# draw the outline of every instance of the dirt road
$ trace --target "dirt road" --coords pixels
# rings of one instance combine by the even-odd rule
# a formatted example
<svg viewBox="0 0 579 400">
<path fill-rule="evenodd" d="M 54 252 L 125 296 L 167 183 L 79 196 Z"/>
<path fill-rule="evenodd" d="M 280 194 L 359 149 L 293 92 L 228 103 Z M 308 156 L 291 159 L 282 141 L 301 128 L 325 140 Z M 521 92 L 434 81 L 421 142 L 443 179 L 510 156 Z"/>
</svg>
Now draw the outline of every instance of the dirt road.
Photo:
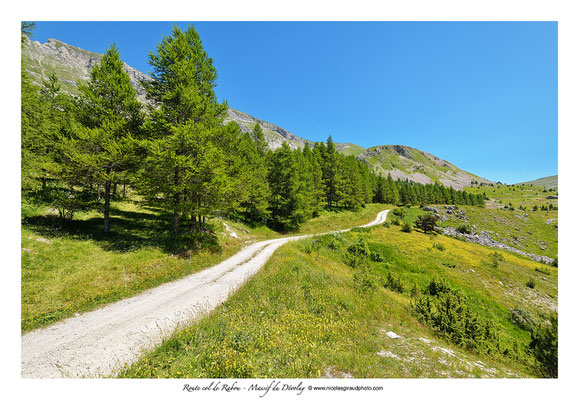
<svg viewBox="0 0 579 400">
<path fill-rule="evenodd" d="M 70 378 L 111 376 L 118 369 L 137 360 L 142 353 L 158 345 L 176 329 L 214 309 L 262 267 L 276 250 L 285 243 L 315 235 L 302 235 L 258 242 L 248 246 L 220 264 L 177 281 L 164 284 L 133 297 L 29 333 L 22 336 L 22 378 Z M 386 220 L 388 210 L 378 213 L 376 219 L 362 227 L 380 224 Z"/>
</svg>

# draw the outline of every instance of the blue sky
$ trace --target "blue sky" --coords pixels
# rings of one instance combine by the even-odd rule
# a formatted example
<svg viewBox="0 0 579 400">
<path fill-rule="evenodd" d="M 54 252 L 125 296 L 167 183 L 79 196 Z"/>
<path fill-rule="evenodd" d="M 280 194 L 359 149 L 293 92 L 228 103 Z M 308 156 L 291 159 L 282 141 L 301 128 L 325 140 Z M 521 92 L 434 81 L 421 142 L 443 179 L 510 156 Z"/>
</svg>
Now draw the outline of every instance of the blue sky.
<svg viewBox="0 0 579 400">
<path fill-rule="evenodd" d="M 320 22 L 200 22 L 194 23 L 218 72 L 217 95 L 232 107 L 283 127 L 303 138 L 324 141 L 330 133 L 335 141 L 355 143 L 365 147 L 386 144 L 403 144 L 429 152 L 482 177 L 512 183 L 557 174 L 557 24 L 550 22 L 432 22 L 380 22 L 376 23 Z M 147 55 L 165 35 L 170 34 L 172 22 L 39 22 L 33 38 L 42 42 L 54 38 L 91 51 L 102 52 L 114 42 L 119 48 L 124 61 L 143 72 L 148 72 Z M 189 23 L 177 23 L 184 28 Z"/>
</svg>

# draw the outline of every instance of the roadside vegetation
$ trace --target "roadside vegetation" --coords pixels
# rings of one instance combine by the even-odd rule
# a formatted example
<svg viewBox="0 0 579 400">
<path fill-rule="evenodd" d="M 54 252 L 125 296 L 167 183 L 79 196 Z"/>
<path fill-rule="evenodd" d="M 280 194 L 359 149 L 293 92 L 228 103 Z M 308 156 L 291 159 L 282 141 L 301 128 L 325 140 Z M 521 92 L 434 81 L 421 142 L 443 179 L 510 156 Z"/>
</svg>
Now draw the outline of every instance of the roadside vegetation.
<svg viewBox="0 0 579 400">
<path fill-rule="evenodd" d="M 342 234 L 326 235 L 289 244 L 278 250 L 264 268 L 226 302 L 208 316 L 177 333 L 158 348 L 121 372 L 119 376 L 131 378 L 207 377 L 236 378 L 250 377 L 265 378 L 345 377 L 362 378 L 411 377 L 515 377 L 552 376 L 556 368 L 557 341 L 556 330 L 551 328 L 557 311 L 557 269 L 534 262 L 527 258 L 434 234 L 425 234 L 415 228 L 404 233 L 398 225 L 358 229 Z M 525 283 L 532 277 L 536 286 L 530 289 Z"/>
<path fill-rule="evenodd" d="M 189 250 L 176 254 L 170 251 L 174 238 L 170 231 L 171 218 L 158 209 L 142 206 L 139 201 L 125 200 L 112 202 L 111 217 L 116 227 L 112 234 L 104 234 L 100 228 L 101 220 L 96 212 L 79 213 L 76 219 L 63 224 L 47 207 L 24 206 L 22 225 L 22 275 L 21 288 L 22 310 L 22 332 L 45 326 L 60 320 L 120 299 L 132 296 L 145 290 L 215 265 L 233 254 L 253 241 L 283 237 L 287 235 L 317 233 L 348 228 L 366 223 L 374 219 L 377 213 L 386 207 L 381 204 L 370 204 L 358 211 L 323 211 L 319 216 L 308 221 L 299 230 L 285 234 L 279 233 L 264 226 L 253 227 L 244 223 L 216 218 L 206 220 L 206 229 L 199 241 L 203 246 L 196 246 L 192 239 Z M 157 231 L 162 226 L 168 227 L 165 233 Z"/>
</svg>

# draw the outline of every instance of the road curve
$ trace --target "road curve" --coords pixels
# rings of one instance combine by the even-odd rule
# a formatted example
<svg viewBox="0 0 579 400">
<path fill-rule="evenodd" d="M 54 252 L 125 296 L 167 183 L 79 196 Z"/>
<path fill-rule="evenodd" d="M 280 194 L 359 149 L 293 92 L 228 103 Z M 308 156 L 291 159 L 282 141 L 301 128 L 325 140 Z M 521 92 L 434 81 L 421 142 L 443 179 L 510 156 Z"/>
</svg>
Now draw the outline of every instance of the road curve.
<svg viewBox="0 0 579 400">
<path fill-rule="evenodd" d="M 176 329 L 209 312 L 223 302 L 250 277 L 256 273 L 279 247 L 285 243 L 316 235 L 303 235 L 257 242 L 247 246 L 231 257 L 215 266 L 176 281 L 170 282 L 144 292 L 138 295 L 28 333 L 21 337 L 21 374 L 23 378 L 89 378 L 110 376 L 125 365 L 135 362 L 142 353 L 158 345 Z M 367 227 L 385 222 L 389 209 L 379 213 L 374 221 L 362 226 Z M 336 231 L 343 232 L 350 229 Z"/>
</svg>

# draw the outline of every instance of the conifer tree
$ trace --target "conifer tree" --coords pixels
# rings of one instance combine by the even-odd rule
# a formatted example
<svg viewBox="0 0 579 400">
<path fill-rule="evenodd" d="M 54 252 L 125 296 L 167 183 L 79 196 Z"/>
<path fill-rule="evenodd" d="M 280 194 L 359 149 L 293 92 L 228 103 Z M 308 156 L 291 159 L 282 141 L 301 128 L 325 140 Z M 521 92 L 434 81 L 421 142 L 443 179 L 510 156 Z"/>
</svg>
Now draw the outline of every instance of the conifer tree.
<svg viewBox="0 0 579 400">
<path fill-rule="evenodd" d="M 267 220 L 269 215 L 268 206 L 268 200 L 271 194 L 267 180 L 268 174 L 266 154 L 268 152 L 267 147 L 260 147 L 260 141 L 253 135 L 243 134 L 232 152 L 238 155 L 231 165 L 232 172 L 230 174 L 231 178 L 236 181 L 235 196 L 239 201 L 239 209 L 244 218 L 248 222 L 258 224 L 264 224 Z"/>
<path fill-rule="evenodd" d="M 251 134 L 251 136 L 255 143 L 258 152 L 261 156 L 265 156 L 265 155 L 268 150 L 268 145 L 264 135 L 263 131 L 258 123 L 256 123 Z"/>
<path fill-rule="evenodd" d="M 271 193 L 269 204 L 269 209 L 271 213 L 271 223 L 276 229 L 287 230 L 296 229 L 303 220 L 299 220 L 297 192 L 299 187 L 298 180 L 297 166 L 291 150 L 285 141 L 281 147 L 277 149 L 272 153 L 270 158 L 268 179 L 270 187 Z"/>
<path fill-rule="evenodd" d="M 165 37 L 157 48 L 157 53 L 149 53 L 149 64 L 153 67 L 152 80 L 144 83 L 148 98 L 153 102 L 148 130 L 152 137 L 146 144 L 151 150 L 148 162 L 155 163 L 155 156 L 162 153 L 164 161 L 157 164 L 163 171 L 144 168 L 143 179 L 151 184 L 151 187 L 141 185 L 141 190 L 148 194 L 149 198 L 173 212 L 172 230 L 175 235 L 179 232 L 181 214 L 200 217 L 212 212 L 218 204 L 222 204 L 228 191 L 224 186 L 228 181 L 223 169 L 225 153 L 213 147 L 204 149 L 193 143 L 198 135 L 200 144 L 213 146 L 215 142 L 220 143 L 220 135 L 227 132 L 225 127 L 220 126 L 228 106 L 218 103 L 213 89 L 216 85 L 217 74 L 211 59 L 203 48 L 201 41 L 194 27 L 190 25 L 185 32 L 175 25 L 171 36 Z M 192 161 L 207 152 L 207 160 L 211 159 L 215 164 L 204 164 L 202 169 Z M 210 194 L 222 198 L 208 198 Z"/>
<path fill-rule="evenodd" d="M 338 205 L 338 203 L 342 196 L 341 190 L 342 190 L 339 173 L 339 160 L 337 152 L 336 152 L 334 143 L 331 136 L 329 136 L 323 154 L 323 163 L 322 167 L 325 198 L 328 205 L 330 207 Z"/>
<path fill-rule="evenodd" d="M 69 182 L 86 185 L 99 184 L 104 187 L 104 201 L 103 212 L 105 233 L 110 232 L 110 203 L 113 185 L 123 173 L 132 168 L 135 162 L 135 138 L 141 123 L 141 105 L 137 99 L 135 90 L 131 85 L 130 78 L 123 69 L 123 63 L 117 48 L 113 45 L 106 52 L 102 59 L 92 69 L 88 83 L 78 82 L 79 96 L 76 103 L 76 117 L 80 124 L 74 135 L 64 141 L 64 150 L 67 168 L 64 173 Z"/>
</svg>

